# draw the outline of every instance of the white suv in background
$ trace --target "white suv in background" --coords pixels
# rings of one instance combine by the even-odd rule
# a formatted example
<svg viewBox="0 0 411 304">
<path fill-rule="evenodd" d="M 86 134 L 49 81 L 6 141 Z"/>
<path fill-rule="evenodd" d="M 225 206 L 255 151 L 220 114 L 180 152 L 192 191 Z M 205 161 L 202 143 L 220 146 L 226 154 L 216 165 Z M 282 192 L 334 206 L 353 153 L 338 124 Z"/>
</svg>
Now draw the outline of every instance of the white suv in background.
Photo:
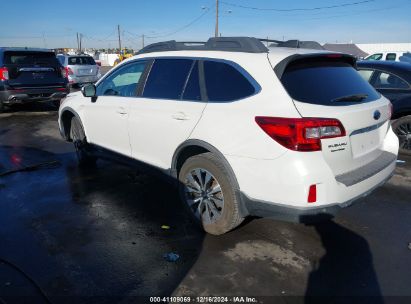
<svg viewBox="0 0 411 304">
<path fill-rule="evenodd" d="M 391 103 L 374 90 L 356 71 L 354 58 L 348 55 L 320 51 L 277 47 L 269 50 L 256 38 L 225 38 L 212 38 L 202 45 L 179 43 L 174 41 L 150 45 L 134 57 L 122 63 L 108 73 L 95 85 L 88 85 L 80 92 L 69 94 L 59 109 L 60 132 L 66 140 L 73 141 L 81 163 L 93 162 L 98 157 L 127 160 L 146 165 L 173 178 L 178 184 L 183 203 L 207 232 L 218 235 L 227 232 L 240 224 L 246 216 L 251 215 L 303 221 L 323 215 L 332 215 L 341 208 L 366 195 L 389 179 L 393 173 L 397 157 L 398 141 L 390 126 Z"/>
</svg>

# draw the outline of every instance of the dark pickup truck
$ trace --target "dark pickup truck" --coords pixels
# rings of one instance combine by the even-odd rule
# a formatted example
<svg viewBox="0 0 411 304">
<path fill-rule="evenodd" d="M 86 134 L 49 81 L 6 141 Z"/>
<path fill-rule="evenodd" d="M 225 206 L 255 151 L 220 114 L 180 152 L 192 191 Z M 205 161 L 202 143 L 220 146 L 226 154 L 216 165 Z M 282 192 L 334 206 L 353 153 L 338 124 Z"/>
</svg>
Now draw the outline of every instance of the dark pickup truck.
<svg viewBox="0 0 411 304">
<path fill-rule="evenodd" d="M 0 112 L 2 112 L 6 106 L 21 103 L 38 101 L 45 102 L 51 101 L 54 105 L 59 106 L 60 102 L 69 92 L 69 87 L 64 68 L 60 64 L 55 54 L 52 50 L 45 49 L 23 48 L 4 48 L 0 47 Z"/>
</svg>

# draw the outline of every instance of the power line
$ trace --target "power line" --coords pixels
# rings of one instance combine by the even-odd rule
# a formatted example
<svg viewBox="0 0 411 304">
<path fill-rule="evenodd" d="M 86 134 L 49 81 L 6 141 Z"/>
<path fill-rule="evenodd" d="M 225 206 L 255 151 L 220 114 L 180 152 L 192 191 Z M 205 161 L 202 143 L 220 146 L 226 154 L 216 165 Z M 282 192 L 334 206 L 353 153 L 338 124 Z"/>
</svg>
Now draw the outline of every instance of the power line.
<svg viewBox="0 0 411 304">
<path fill-rule="evenodd" d="M 191 21 L 191 22 L 180 28 L 179 28 L 176 30 L 163 35 L 151 36 L 144 36 L 147 38 L 153 39 L 157 38 L 161 38 L 169 36 L 171 36 L 188 28 L 197 22 L 210 12 L 210 9 L 206 9 L 203 13 L 196 18 Z"/>
<path fill-rule="evenodd" d="M 360 1 L 354 2 L 341 4 L 337 5 L 325 6 L 318 7 L 304 8 L 292 8 L 288 9 L 270 8 L 262 8 L 258 7 L 246 6 L 238 4 L 222 1 L 219 2 L 221 3 L 228 6 L 236 7 L 246 9 L 256 10 L 263 11 L 271 11 L 282 12 L 303 11 L 311 11 L 327 9 L 339 8 L 343 7 L 352 6 L 368 3 L 377 1 L 375 0 L 362 0 L 364 1 Z"/>
</svg>

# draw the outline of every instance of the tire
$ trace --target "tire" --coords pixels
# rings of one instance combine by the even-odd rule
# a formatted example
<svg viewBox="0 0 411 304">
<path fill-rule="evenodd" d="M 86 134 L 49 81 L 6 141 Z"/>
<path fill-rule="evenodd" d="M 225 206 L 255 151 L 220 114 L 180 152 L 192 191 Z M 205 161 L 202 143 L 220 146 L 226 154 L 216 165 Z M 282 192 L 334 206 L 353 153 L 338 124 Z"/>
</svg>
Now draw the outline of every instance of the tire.
<svg viewBox="0 0 411 304">
<path fill-rule="evenodd" d="M 88 145 L 84 131 L 84 130 L 80 121 L 77 117 L 73 117 L 71 120 L 70 137 L 74 145 L 76 151 L 76 155 L 80 166 L 94 166 L 96 162 L 96 158 L 90 155 L 87 151 Z"/>
<path fill-rule="evenodd" d="M 392 123 L 392 128 L 394 132 L 398 137 L 399 139 L 399 143 L 400 147 L 399 152 L 402 154 L 411 155 L 411 115 L 410 115 L 399 118 Z"/>
<path fill-rule="evenodd" d="M 0 99 L 0 113 L 4 112 L 5 108 L 5 107 L 2 101 Z"/>
<path fill-rule="evenodd" d="M 182 167 L 179 173 L 179 189 L 181 200 L 188 211 L 197 223 L 202 226 L 205 231 L 214 235 L 221 235 L 237 227 L 244 219 L 240 214 L 239 205 L 239 201 L 235 193 L 235 188 L 233 184 L 230 180 L 228 171 L 220 159 L 211 153 L 205 153 L 188 158 Z M 216 190 L 221 189 L 221 191 Z"/>
</svg>

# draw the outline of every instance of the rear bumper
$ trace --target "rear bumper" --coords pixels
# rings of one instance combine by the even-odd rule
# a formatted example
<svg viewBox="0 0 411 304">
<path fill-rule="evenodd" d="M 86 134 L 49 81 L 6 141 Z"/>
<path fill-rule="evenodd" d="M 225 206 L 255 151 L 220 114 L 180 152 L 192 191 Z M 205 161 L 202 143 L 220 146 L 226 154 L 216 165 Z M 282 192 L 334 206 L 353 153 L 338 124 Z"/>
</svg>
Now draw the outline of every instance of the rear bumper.
<svg viewBox="0 0 411 304">
<path fill-rule="evenodd" d="M 368 196 L 373 191 L 387 182 L 392 177 L 393 173 L 392 171 L 391 174 L 378 184 L 361 195 L 342 203 L 337 203 L 315 207 L 306 208 L 293 206 L 287 206 L 249 198 L 247 195 L 241 192 L 241 200 L 246 210 L 247 215 L 269 218 L 291 222 L 305 223 L 319 221 L 325 219 L 329 219 L 333 217 L 343 208 L 351 206 L 355 203 L 359 202 L 361 198 Z"/>
<path fill-rule="evenodd" d="M 81 84 L 92 83 L 96 82 L 100 79 L 101 75 L 97 74 L 98 75 L 85 76 L 81 76 L 69 75 L 68 79 L 70 84 Z"/>
<path fill-rule="evenodd" d="M 69 88 L 38 88 L 34 89 L 28 89 L 10 90 L 0 91 L 0 100 L 6 105 L 21 104 L 23 103 L 36 101 L 37 102 L 45 102 L 55 100 L 59 100 L 65 98 L 69 92 Z"/>
<path fill-rule="evenodd" d="M 340 209 L 349 205 L 360 198 L 365 196 L 388 180 L 395 170 L 398 151 L 398 139 L 390 128 L 387 134 L 379 153 L 378 157 L 354 170 L 339 175 L 335 175 L 321 153 L 316 152 L 303 154 L 293 153 L 286 153 L 275 159 L 263 160 L 225 155 L 235 174 L 241 191 L 241 197 L 246 214 L 264 217 L 280 218 L 285 220 L 300 221 L 304 218 L 320 215 L 332 216 Z M 316 184 L 316 202 L 308 203 L 309 187 Z"/>
</svg>

